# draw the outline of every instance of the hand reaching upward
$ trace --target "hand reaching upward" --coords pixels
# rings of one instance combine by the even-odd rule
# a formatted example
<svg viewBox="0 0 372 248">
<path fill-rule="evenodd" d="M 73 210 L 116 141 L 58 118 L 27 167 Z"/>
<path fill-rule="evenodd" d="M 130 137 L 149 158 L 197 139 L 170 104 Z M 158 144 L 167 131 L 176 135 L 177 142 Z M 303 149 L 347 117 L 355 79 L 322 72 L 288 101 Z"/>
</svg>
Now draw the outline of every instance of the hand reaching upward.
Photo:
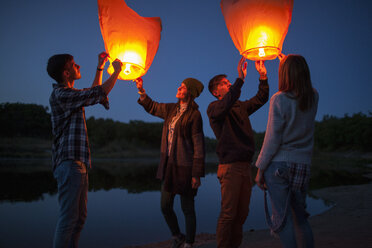
<svg viewBox="0 0 372 248">
<path fill-rule="evenodd" d="M 243 55 L 238 64 L 238 69 L 237 67 L 239 78 L 241 78 L 243 80 L 245 79 L 247 72 L 247 61 L 246 63 L 245 58 Z"/>
</svg>

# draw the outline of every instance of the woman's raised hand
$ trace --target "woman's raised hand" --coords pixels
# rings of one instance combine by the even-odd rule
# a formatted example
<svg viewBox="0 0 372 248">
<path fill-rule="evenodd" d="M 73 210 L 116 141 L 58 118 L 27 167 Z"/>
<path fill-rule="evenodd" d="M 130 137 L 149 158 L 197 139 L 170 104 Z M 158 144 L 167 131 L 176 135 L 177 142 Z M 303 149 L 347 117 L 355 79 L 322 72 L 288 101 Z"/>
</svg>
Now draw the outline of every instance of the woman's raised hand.
<svg viewBox="0 0 372 248">
<path fill-rule="evenodd" d="M 136 86 L 140 92 L 144 92 L 143 85 L 143 79 L 140 77 L 134 80 L 136 82 Z"/>
</svg>

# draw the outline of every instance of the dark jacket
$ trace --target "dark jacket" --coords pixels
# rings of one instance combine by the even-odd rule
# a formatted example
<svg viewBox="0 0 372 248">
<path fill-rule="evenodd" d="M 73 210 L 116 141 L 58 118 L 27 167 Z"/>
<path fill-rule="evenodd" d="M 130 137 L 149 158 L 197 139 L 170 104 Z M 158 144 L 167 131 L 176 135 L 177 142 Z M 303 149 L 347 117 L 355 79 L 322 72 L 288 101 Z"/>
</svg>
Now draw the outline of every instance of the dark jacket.
<svg viewBox="0 0 372 248">
<path fill-rule="evenodd" d="M 245 101 L 240 101 L 239 99 L 244 81 L 238 78 L 230 88 L 229 92 L 223 97 L 223 99 L 212 102 L 208 107 L 207 112 L 212 130 L 213 130 L 218 142 L 217 145 L 217 153 L 220 164 L 239 162 L 247 162 L 251 163 L 255 150 L 254 143 L 253 132 L 249 118 L 249 116 L 257 110 L 267 102 L 269 97 L 269 86 L 266 80 L 260 80 L 259 89 L 256 95 L 250 99 Z"/>
<path fill-rule="evenodd" d="M 161 142 L 161 153 L 159 165 L 156 178 L 163 180 L 164 188 L 166 191 L 178 194 L 196 194 L 196 190 L 192 190 L 191 185 L 191 177 L 204 177 L 205 173 L 205 150 L 203 128 L 202 119 L 199 110 L 194 110 L 187 123 L 186 130 L 180 130 L 182 117 L 176 122 L 170 155 L 168 158 L 168 151 L 167 147 L 168 143 L 167 139 L 169 123 L 175 115 L 179 103 L 158 103 L 152 100 L 150 97 L 146 96 L 142 101 L 138 99 L 138 103 L 143 106 L 146 111 L 153 115 L 164 119 Z M 184 131 L 189 135 L 183 136 Z"/>
</svg>

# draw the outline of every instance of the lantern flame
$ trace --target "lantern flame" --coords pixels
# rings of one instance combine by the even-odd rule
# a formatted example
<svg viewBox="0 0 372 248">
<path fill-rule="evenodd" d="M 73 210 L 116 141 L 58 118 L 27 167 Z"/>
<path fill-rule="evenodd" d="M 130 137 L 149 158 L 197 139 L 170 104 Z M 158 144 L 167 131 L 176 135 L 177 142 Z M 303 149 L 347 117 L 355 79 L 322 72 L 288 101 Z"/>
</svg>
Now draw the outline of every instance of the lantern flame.
<svg viewBox="0 0 372 248">
<path fill-rule="evenodd" d="M 260 57 L 264 57 L 265 55 L 265 53 L 264 48 L 259 48 L 259 55 Z"/>
<path fill-rule="evenodd" d="M 124 0 L 98 0 L 98 7 L 100 27 L 106 50 L 110 55 L 109 59 L 111 63 L 107 71 L 111 75 L 114 71 L 112 63 L 117 57 L 123 64 L 124 70 L 121 71 L 118 78 L 124 80 L 132 80 L 142 76 L 147 72 L 153 60 L 159 45 L 161 28 L 161 20 L 157 17 L 144 17 L 140 16 L 133 10 L 128 7 Z"/>
<path fill-rule="evenodd" d="M 281 52 L 283 43 L 288 30 L 289 25 L 291 21 L 293 5 L 293 0 L 221 0 L 221 8 L 227 28 L 234 44 L 242 56 L 248 59 L 256 61 L 259 60 L 268 60 L 275 59 Z"/>
<path fill-rule="evenodd" d="M 247 58 L 253 60 L 266 60 L 275 59 L 280 52 L 280 49 L 276 47 L 276 41 L 273 37 L 279 36 L 272 29 L 266 26 L 261 25 L 250 31 L 250 34 L 246 40 L 246 47 L 254 47 L 241 53 Z"/>
<path fill-rule="evenodd" d="M 131 72 L 130 68 L 130 64 L 126 63 L 128 64 L 125 64 L 124 74 L 129 75 Z"/>
</svg>

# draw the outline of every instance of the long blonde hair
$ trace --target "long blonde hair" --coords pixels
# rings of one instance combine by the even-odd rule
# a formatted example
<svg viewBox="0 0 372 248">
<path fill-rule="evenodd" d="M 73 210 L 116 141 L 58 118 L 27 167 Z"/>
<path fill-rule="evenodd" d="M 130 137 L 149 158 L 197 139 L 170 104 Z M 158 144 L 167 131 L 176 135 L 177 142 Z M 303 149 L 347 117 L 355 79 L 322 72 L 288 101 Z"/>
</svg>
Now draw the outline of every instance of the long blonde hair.
<svg viewBox="0 0 372 248">
<path fill-rule="evenodd" d="M 298 102 L 298 106 L 301 111 L 305 111 L 311 108 L 314 101 L 314 92 L 311 81 L 309 68 L 305 59 L 303 56 L 290 54 L 285 57 L 280 63 L 279 68 L 279 91 L 285 92 L 289 92 L 293 93 Z"/>
</svg>

